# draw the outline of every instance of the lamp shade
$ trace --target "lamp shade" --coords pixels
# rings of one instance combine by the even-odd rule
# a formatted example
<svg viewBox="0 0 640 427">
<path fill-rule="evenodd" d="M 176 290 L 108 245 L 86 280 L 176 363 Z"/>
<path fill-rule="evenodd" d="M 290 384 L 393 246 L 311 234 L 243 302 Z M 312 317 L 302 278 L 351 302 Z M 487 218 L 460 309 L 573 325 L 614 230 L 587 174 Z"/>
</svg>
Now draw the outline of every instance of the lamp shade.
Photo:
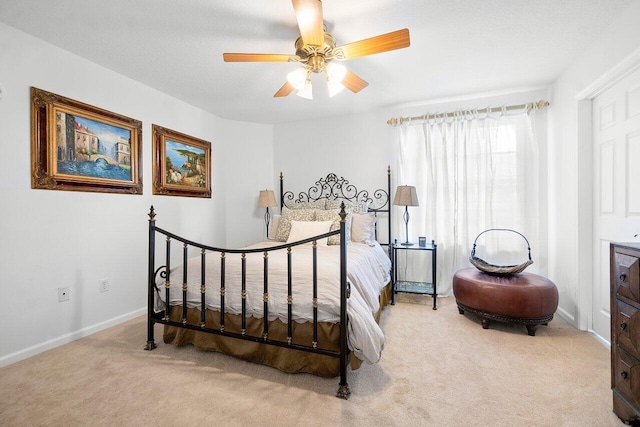
<svg viewBox="0 0 640 427">
<path fill-rule="evenodd" d="M 308 77 L 308 71 L 303 67 L 299 67 L 287 75 L 287 80 L 294 88 L 298 90 L 302 90 Z"/>
<path fill-rule="evenodd" d="M 394 205 L 409 206 L 419 206 L 416 190 L 415 186 L 408 186 L 404 185 L 402 186 L 398 186 L 396 191 L 395 196 L 393 203 Z"/>
<path fill-rule="evenodd" d="M 296 94 L 298 96 L 303 98 L 312 100 L 313 99 L 312 88 L 311 80 L 307 79 L 304 84 L 303 88 L 299 90 Z"/>
<path fill-rule="evenodd" d="M 334 63 L 332 62 L 327 64 L 325 70 L 329 83 L 342 83 L 346 75 L 346 68 L 340 64 Z"/>
<path fill-rule="evenodd" d="M 259 207 L 275 207 L 278 205 L 277 204 L 273 190 L 262 190 L 260 191 L 259 200 Z"/>
</svg>

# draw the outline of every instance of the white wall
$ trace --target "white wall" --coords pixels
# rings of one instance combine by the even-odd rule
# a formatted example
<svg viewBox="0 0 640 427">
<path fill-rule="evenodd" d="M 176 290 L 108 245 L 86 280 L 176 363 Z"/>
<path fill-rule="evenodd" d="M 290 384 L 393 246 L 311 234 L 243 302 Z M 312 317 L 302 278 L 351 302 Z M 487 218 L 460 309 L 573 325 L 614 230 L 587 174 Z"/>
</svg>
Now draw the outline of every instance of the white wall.
<svg viewBox="0 0 640 427">
<path fill-rule="evenodd" d="M 393 166 L 394 154 L 394 147 L 392 143 L 395 133 L 393 129 L 384 123 L 389 119 L 384 111 L 373 113 L 319 120 L 314 120 L 274 125 L 274 165 L 277 177 L 283 171 L 285 183 L 285 190 L 305 191 L 318 179 L 332 172 L 349 180 L 359 188 L 367 189 L 386 188 L 387 166 Z M 345 93 L 346 96 L 355 96 Z"/>
<path fill-rule="evenodd" d="M 590 121 L 579 115 L 579 103 L 575 96 L 640 46 L 640 2 L 633 2 L 598 40 L 578 56 L 553 84 L 551 104 L 549 111 L 549 146 L 550 214 L 549 271 L 550 277 L 558 286 L 560 294 L 559 312 L 575 326 L 586 330 L 590 313 L 590 289 L 592 285 L 592 173 L 592 149 L 590 137 Z"/>
<path fill-rule="evenodd" d="M 258 201 L 259 191 L 267 188 L 272 189 L 271 185 L 275 180 L 273 165 L 273 127 L 269 125 L 252 124 L 243 122 L 225 121 L 220 127 L 223 146 L 218 158 L 219 164 L 224 166 L 224 186 L 226 190 L 224 208 L 226 220 L 227 247 L 242 247 L 266 238 L 266 228 L 264 222 L 264 208 L 258 208 Z"/>
<path fill-rule="evenodd" d="M 271 126 L 226 121 L 0 23 L 0 83 L 6 88 L 6 97 L 0 100 L 0 293 L 3 317 L 0 333 L 0 367 L 145 312 L 146 300 L 148 206 L 154 204 L 157 215 L 157 225 L 194 240 L 221 246 L 238 246 L 261 239 L 263 232 L 262 214 L 256 208 L 258 191 L 273 182 L 273 138 Z M 52 92 L 142 121 L 143 195 L 126 195 L 30 189 L 30 89 L 31 85 Z M 212 142 L 212 199 L 151 195 L 151 124 L 157 124 Z M 70 286 L 70 301 L 59 303 L 56 288 Z M 98 292 L 98 280 L 109 278 L 110 291 L 103 293 Z"/>
</svg>

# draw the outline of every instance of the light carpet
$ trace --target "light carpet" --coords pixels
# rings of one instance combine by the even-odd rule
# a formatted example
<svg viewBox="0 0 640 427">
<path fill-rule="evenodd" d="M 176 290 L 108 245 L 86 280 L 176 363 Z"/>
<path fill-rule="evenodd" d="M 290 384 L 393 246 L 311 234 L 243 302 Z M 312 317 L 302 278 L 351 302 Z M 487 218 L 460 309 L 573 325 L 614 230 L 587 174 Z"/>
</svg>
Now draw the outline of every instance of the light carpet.
<svg viewBox="0 0 640 427">
<path fill-rule="evenodd" d="M 454 298 L 441 298 L 438 311 L 431 310 L 431 297 L 400 294 L 398 304 L 384 308 L 380 324 L 387 338 L 381 362 L 349 372 L 348 380 L 352 395 L 348 401 L 336 398 L 338 379 L 324 379 L 305 374 L 292 375 L 220 354 L 197 350 L 190 346 L 178 348 L 162 343 L 162 326 L 156 325 L 156 349 L 150 352 L 142 350 L 146 340 L 146 317 L 141 317 L 85 338 L 0 369 L 0 424 L 4 426 L 139 426 L 143 425 L 168 426 L 222 425 L 227 426 L 553 426 L 622 426 L 612 411 L 609 350 L 588 333 L 579 331 L 557 317 L 547 326 L 540 326 L 535 337 L 528 336 L 524 326 L 495 323 L 484 331 L 477 316 L 459 315 Z"/>
</svg>

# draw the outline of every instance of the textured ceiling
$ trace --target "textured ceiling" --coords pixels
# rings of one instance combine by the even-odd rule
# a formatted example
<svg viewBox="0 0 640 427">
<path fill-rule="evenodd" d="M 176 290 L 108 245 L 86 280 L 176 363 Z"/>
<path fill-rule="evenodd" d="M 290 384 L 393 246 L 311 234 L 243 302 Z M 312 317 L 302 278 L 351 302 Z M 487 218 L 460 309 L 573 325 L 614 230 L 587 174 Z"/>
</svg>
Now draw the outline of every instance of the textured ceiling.
<svg viewBox="0 0 640 427">
<path fill-rule="evenodd" d="M 369 86 L 356 95 L 346 90 L 330 99 L 320 75 L 313 75 L 315 100 L 305 100 L 293 94 L 285 98 L 272 98 L 286 80 L 286 74 L 297 67 L 296 63 L 224 63 L 222 52 L 280 53 L 293 54 L 298 31 L 290 0 L 107 0 L 1 0 L 0 21 L 226 119 L 266 123 L 277 123 L 363 112 L 375 109 L 475 93 L 542 86 L 551 83 L 583 48 L 588 46 L 633 0 L 351 0 L 323 0 L 325 24 L 340 45 L 403 28 L 409 28 L 412 40 L 409 48 L 351 60 L 342 63 L 368 82 Z"/>
</svg>

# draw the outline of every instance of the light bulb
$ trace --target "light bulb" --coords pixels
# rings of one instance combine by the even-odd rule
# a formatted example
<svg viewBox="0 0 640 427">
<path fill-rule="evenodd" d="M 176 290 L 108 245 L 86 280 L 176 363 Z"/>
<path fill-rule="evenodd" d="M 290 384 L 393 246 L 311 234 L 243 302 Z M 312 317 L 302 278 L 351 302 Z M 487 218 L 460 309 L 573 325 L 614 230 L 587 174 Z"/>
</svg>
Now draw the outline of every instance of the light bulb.
<svg viewBox="0 0 640 427">
<path fill-rule="evenodd" d="M 303 90 L 305 83 L 307 79 L 308 72 L 304 67 L 300 67 L 287 74 L 287 80 L 295 89 L 299 90 Z"/>
</svg>

